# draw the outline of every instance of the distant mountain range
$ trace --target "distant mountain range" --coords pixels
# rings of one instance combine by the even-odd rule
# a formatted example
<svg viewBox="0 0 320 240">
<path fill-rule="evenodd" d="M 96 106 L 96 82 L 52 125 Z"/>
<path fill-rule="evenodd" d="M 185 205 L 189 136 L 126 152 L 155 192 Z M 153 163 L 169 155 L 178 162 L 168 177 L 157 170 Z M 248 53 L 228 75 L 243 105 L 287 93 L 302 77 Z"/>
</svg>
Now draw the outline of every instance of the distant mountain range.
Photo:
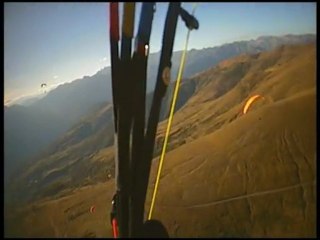
<svg viewBox="0 0 320 240">
<path fill-rule="evenodd" d="M 19 168 L 23 168 L 25 162 L 31 161 L 37 155 L 38 155 L 74 125 L 80 122 L 81 118 L 98 110 L 100 106 L 112 102 L 112 96 L 110 67 L 107 67 L 91 77 L 87 76 L 69 83 L 64 84 L 51 91 L 44 97 L 31 103 L 27 106 L 13 105 L 4 109 L 5 156 L 5 181 L 15 171 Z M 256 40 L 244 41 L 225 44 L 221 46 L 197 50 L 193 49 L 188 52 L 186 65 L 184 75 L 184 80 L 213 66 L 222 61 L 235 56 L 243 54 L 253 54 L 273 49 L 281 45 L 287 45 L 301 43 L 308 43 L 316 41 L 316 35 L 312 34 L 304 35 L 266 36 L 257 38 Z M 152 98 L 152 91 L 155 84 L 160 52 L 151 54 L 150 53 L 148 67 L 148 80 L 147 89 L 149 93 L 147 107 L 150 106 L 150 102 Z M 176 75 L 181 56 L 181 51 L 173 53 L 171 74 L 173 82 Z M 178 108 L 195 92 L 195 85 L 182 88 L 185 94 L 181 94 Z M 163 107 L 161 119 L 165 118 L 168 111 L 168 105 L 170 101 L 169 93 L 163 103 Z M 168 93 L 172 90 L 170 86 Z"/>
</svg>

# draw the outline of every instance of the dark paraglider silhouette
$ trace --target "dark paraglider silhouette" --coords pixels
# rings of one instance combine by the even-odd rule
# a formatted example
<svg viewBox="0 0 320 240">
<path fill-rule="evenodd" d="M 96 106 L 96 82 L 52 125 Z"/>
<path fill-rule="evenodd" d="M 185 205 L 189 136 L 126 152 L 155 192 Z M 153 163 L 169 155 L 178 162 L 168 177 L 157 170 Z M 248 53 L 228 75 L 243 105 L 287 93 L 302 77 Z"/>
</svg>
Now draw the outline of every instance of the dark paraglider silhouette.
<svg viewBox="0 0 320 240">
<path fill-rule="evenodd" d="M 45 90 L 44 91 L 44 93 L 46 93 L 46 89 L 47 85 L 46 83 L 42 83 L 41 85 L 41 89 Z"/>
</svg>

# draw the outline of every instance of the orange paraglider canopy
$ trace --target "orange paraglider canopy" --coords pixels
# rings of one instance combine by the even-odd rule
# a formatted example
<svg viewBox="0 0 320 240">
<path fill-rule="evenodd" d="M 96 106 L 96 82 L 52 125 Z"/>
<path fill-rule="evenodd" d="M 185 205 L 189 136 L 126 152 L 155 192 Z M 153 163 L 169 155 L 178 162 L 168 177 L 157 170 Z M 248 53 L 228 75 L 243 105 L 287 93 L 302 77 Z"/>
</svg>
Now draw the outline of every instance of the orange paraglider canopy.
<svg viewBox="0 0 320 240">
<path fill-rule="evenodd" d="M 244 108 L 243 109 L 243 114 L 246 114 L 252 103 L 258 99 L 259 98 L 265 99 L 263 98 L 265 97 L 261 97 L 263 96 L 256 94 L 258 95 L 255 95 L 249 98 L 245 104 Z"/>
</svg>

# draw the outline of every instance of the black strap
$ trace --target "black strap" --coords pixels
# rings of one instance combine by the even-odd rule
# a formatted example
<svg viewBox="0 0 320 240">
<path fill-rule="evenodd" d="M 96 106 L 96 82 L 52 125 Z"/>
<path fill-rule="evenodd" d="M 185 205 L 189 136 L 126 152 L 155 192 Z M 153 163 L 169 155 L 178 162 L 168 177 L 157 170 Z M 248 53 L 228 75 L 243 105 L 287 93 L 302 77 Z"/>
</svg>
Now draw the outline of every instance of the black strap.
<svg viewBox="0 0 320 240">
<path fill-rule="evenodd" d="M 143 222 L 139 217 L 139 213 L 136 208 L 139 193 L 136 188 L 136 176 L 140 174 L 137 168 L 137 164 L 142 158 L 145 123 L 145 107 L 146 91 L 147 69 L 147 64 L 149 52 L 149 45 L 155 6 L 155 2 L 151 2 L 147 3 L 143 3 L 141 11 L 139 26 L 135 44 L 135 51 L 133 56 L 134 70 L 133 74 L 134 78 L 133 77 L 134 87 L 130 90 L 134 93 L 133 102 L 133 114 L 132 145 L 131 165 L 132 179 L 132 190 L 130 198 L 130 236 L 139 236 L 139 229 Z"/>
<path fill-rule="evenodd" d="M 112 85 L 113 101 L 114 119 L 115 133 L 117 134 L 117 120 L 118 100 L 118 84 L 117 86 L 119 75 L 118 77 L 119 67 L 119 48 L 118 44 L 119 40 L 119 13 L 118 4 L 117 2 L 113 2 L 109 4 L 110 8 L 110 43 L 111 65 L 111 71 Z"/>
<path fill-rule="evenodd" d="M 119 179 L 118 184 L 119 192 L 118 201 L 119 235 L 121 237 L 129 237 L 129 201 L 131 184 L 130 177 L 130 138 L 129 140 L 131 126 L 132 110 L 131 102 L 132 104 L 132 82 L 131 78 L 133 69 L 131 58 L 134 21 L 135 3 L 124 2 L 121 44 L 120 67 L 122 69 L 118 71 L 119 76 L 117 84 L 117 93 L 118 109 L 117 113 L 118 121 L 117 125 L 118 127 L 118 157 L 119 161 L 118 163 Z"/>
</svg>

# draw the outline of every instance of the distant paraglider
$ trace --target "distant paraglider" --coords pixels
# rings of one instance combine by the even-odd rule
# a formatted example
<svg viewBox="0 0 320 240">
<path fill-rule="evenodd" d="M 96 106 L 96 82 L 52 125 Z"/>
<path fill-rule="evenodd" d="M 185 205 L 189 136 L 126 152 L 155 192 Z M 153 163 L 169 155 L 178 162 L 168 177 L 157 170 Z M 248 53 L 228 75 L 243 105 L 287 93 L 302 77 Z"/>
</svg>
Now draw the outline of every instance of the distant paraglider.
<svg viewBox="0 0 320 240">
<path fill-rule="evenodd" d="M 96 208 L 94 205 L 90 207 L 90 213 L 94 213 Z"/>
<path fill-rule="evenodd" d="M 46 83 L 42 83 L 41 85 L 41 89 L 43 89 L 44 93 L 46 93 L 46 89 L 47 85 Z"/>
</svg>

